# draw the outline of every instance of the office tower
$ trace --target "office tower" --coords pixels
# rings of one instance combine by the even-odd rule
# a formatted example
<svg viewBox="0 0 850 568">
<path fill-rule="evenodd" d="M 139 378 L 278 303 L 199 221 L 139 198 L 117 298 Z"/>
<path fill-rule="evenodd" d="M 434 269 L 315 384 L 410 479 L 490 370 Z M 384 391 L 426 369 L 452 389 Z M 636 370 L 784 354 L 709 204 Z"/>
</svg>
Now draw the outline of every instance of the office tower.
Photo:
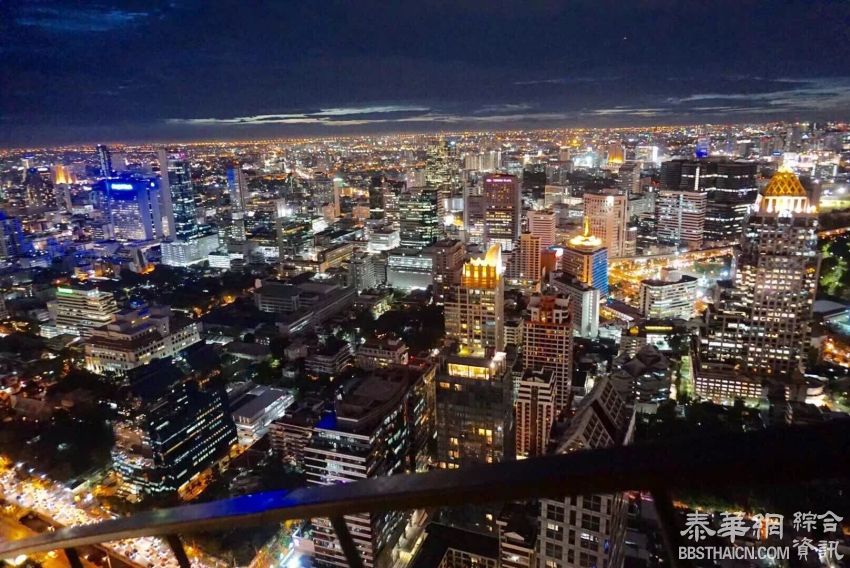
<svg viewBox="0 0 850 568">
<path fill-rule="evenodd" d="M 635 149 L 635 160 L 644 164 L 656 165 L 659 160 L 659 152 L 657 146 L 647 145 L 638 145 Z"/>
<path fill-rule="evenodd" d="M 99 182 L 95 189 L 102 193 L 108 219 L 113 229 L 114 239 L 122 241 L 161 239 L 163 234 L 162 217 L 160 210 L 160 198 L 159 189 L 156 179 L 127 175 L 119 178 L 107 178 Z"/>
<path fill-rule="evenodd" d="M 635 194 L 639 194 L 641 191 L 640 183 L 641 175 L 641 168 L 639 163 L 635 162 L 627 162 L 620 166 L 618 173 L 618 180 L 617 185 L 621 192 L 628 196 Z"/>
<path fill-rule="evenodd" d="M 461 354 L 480 356 L 489 356 L 504 350 L 504 282 L 500 245 L 492 245 L 484 258 L 474 258 L 463 265 L 460 283 L 454 288 L 445 301 L 445 329 L 447 338 L 457 342 Z"/>
<path fill-rule="evenodd" d="M 705 136 L 701 136 L 697 138 L 695 147 L 694 156 L 698 159 L 705 158 L 709 156 L 710 152 L 711 141 L 709 137 Z"/>
<path fill-rule="evenodd" d="M 205 376 L 186 376 L 170 358 L 155 360 L 135 372 L 114 428 L 116 441 L 112 452 L 113 468 L 118 475 L 122 492 L 132 500 L 147 495 L 164 495 L 175 492 L 228 453 L 229 449 L 237 442 L 236 428 L 229 411 L 227 395 L 223 386 L 218 379 Z"/>
<path fill-rule="evenodd" d="M 757 179 L 758 167 L 756 162 L 723 158 L 707 158 L 702 160 L 680 159 L 664 162 L 661 169 L 660 180 L 662 190 L 704 192 L 707 196 L 704 229 L 704 241 L 712 242 L 717 241 L 727 242 L 739 240 L 745 219 L 756 200 L 758 193 Z"/>
<path fill-rule="evenodd" d="M 570 239 L 563 250 L 562 265 L 564 272 L 577 278 L 582 282 L 599 290 L 602 296 L 607 296 L 609 291 L 608 278 L 608 250 L 603 246 L 602 239 L 591 234 L 590 217 L 585 217 L 583 233 Z"/>
<path fill-rule="evenodd" d="M 458 284 L 465 257 L 465 249 L 462 242 L 456 239 L 443 239 L 422 250 L 423 255 L 432 258 L 433 290 L 434 303 L 443 304 L 450 289 Z"/>
<path fill-rule="evenodd" d="M 449 185 L 449 190 L 458 183 L 458 175 L 455 161 L 457 160 L 457 152 L 455 142 L 442 139 L 428 146 L 426 153 L 426 157 L 425 176 L 426 186 L 433 188 L 442 188 Z"/>
<path fill-rule="evenodd" d="M 528 224 L 528 231 L 533 235 L 540 239 L 540 247 L 541 251 L 550 247 L 555 244 L 556 234 L 557 218 L 554 212 L 547 210 L 533 210 L 528 212 L 527 216 Z"/>
<path fill-rule="evenodd" d="M 308 483 L 316 485 L 328 485 L 424 470 L 428 463 L 428 444 L 433 436 L 434 367 L 397 367 L 374 372 L 337 400 L 334 413 L 325 415 L 314 427 L 312 437 L 304 448 L 304 462 Z M 365 567 L 391 567 L 397 555 L 396 549 L 412 511 L 389 510 L 385 512 L 347 515 L 344 518 Z M 347 561 L 328 519 L 313 519 L 314 564 L 323 567 L 347 566 Z"/>
<path fill-rule="evenodd" d="M 8 217 L 4 211 L 0 211 L 0 260 L 5 260 L 12 259 L 25 254 L 32 250 L 32 242 L 26 239 L 23 230 L 22 225 L 19 219 L 15 217 Z"/>
<path fill-rule="evenodd" d="M 548 445 L 550 431 L 556 415 L 555 404 L 555 379 L 553 371 L 549 369 L 536 370 L 526 369 L 518 384 L 517 397 L 515 404 L 515 428 L 516 458 L 521 459 L 543 455 Z"/>
<path fill-rule="evenodd" d="M 610 258 L 615 258 L 627 255 L 629 246 L 627 240 L 628 206 L 628 197 L 617 190 L 608 189 L 597 192 L 585 192 L 584 197 L 584 215 L 588 218 L 592 234 L 600 238 L 604 247 L 606 247 Z"/>
<path fill-rule="evenodd" d="M 96 146 L 96 149 L 100 170 L 101 177 L 112 177 L 114 169 L 113 171 L 112 157 L 110 151 L 106 145 L 100 144 Z"/>
<path fill-rule="evenodd" d="M 503 174 L 492 174 L 485 177 L 483 181 L 483 193 L 485 205 L 484 218 L 485 243 L 488 248 L 494 244 L 499 244 L 502 250 L 508 251 L 512 250 L 519 236 L 521 209 L 521 191 L 517 178 L 511 175 Z"/>
<path fill-rule="evenodd" d="M 187 266 L 206 260 L 210 252 L 216 251 L 219 245 L 218 235 L 208 227 L 198 223 L 195 193 L 191 178 L 191 171 L 188 156 L 183 152 L 160 149 L 158 153 L 161 174 L 160 181 L 161 208 L 164 218 L 163 229 L 167 231 L 168 240 L 162 243 L 162 263 L 171 266 Z"/>
<path fill-rule="evenodd" d="M 194 187 L 192 183 L 190 165 L 188 158 L 185 153 L 160 149 L 158 153 L 160 166 L 161 178 L 160 182 L 163 207 L 162 212 L 166 219 L 167 231 L 170 238 L 176 240 L 187 240 L 199 234 Z"/>
<path fill-rule="evenodd" d="M 56 288 L 56 299 L 48 303 L 48 308 L 58 332 L 86 337 L 91 334 L 92 329 L 106 325 L 114 321 L 114 315 L 118 310 L 117 305 L 112 293 L 103 291 L 96 288 L 85 289 L 81 288 L 60 287 Z"/>
<path fill-rule="evenodd" d="M 704 357 L 708 360 L 740 365 L 741 369 L 753 375 L 786 376 L 798 375 L 806 360 L 810 342 L 813 304 L 819 273 L 820 257 L 817 247 L 817 214 L 799 180 L 790 170 L 780 170 L 772 177 L 758 201 L 758 207 L 745 224 L 733 285 L 721 287 L 720 296 L 709 309 L 707 334 L 703 342 Z"/>
<path fill-rule="evenodd" d="M 410 191 L 399 195 L 398 203 L 401 247 L 421 249 L 433 244 L 440 236 L 440 225 L 438 213 L 438 194 L 437 190 L 425 188 L 415 188 Z"/>
<path fill-rule="evenodd" d="M 540 504 L 539 527 L 537 549 L 538 566 L 621 568 L 624 557 L 624 544 L 628 504 L 625 494 L 605 495 L 594 494 L 554 499 L 541 499 Z M 630 444 L 632 439 L 634 424 L 632 415 L 608 378 L 602 378 L 582 400 L 572 418 L 561 428 L 556 424 L 557 433 L 550 444 L 554 453 L 562 453 Z"/>
<path fill-rule="evenodd" d="M 667 268 L 662 268 L 660 278 L 642 280 L 640 284 L 639 299 L 640 311 L 649 318 L 658 319 L 678 318 L 687 320 L 693 318 L 696 299 L 698 282 L 696 278 Z"/>
<path fill-rule="evenodd" d="M 593 287 L 566 273 L 563 273 L 550 281 L 550 285 L 559 293 L 569 298 L 572 314 L 573 328 L 576 335 L 585 338 L 597 338 L 599 330 L 599 319 L 600 291 Z"/>
<path fill-rule="evenodd" d="M 244 217 L 246 213 L 246 201 L 248 190 L 247 183 L 244 172 L 237 163 L 227 168 L 227 184 L 230 201 L 230 207 L 231 223 L 229 233 L 230 241 L 236 243 L 243 243 L 246 239 L 246 234 Z"/>
<path fill-rule="evenodd" d="M 656 197 L 655 212 L 656 233 L 658 240 L 662 243 L 694 249 L 700 248 L 703 244 L 707 197 L 706 193 L 695 191 L 683 191 L 661 190 Z"/>
<path fill-rule="evenodd" d="M 530 298 L 525 316 L 524 330 L 523 364 L 525 369 L 535 370 L 544 369 L 553 371 L 555 412 L 559 413 L 569 408 L 571 395 L 572 357 L 572 340 L 573 334 L 572 313 L 570 298 L 536 294 Z"/>
</svg>

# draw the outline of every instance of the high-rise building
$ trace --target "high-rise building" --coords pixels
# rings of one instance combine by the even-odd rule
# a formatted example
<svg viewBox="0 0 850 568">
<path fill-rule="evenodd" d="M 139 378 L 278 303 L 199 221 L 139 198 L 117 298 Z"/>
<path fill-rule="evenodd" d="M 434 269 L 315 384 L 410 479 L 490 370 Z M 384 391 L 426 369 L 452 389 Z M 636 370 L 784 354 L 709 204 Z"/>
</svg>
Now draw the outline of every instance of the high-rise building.
<svg viewBox="0 0 850 568">
<path fill-rule="evenodd" d="M 161 209 L 164 217 L 163 228 L 167 233 L 168 240 L 162 243 L 162 263 L 171 266 L 186 266 L 207 260 L 209 253 L 218 249 L 219 243 L 218 234 L 212 231 L 210 227 L 198 223 L 196 197 L 191 177 L 191 171 L 188 156 L 183 152 L 160 149 L 158 153 L 161 174 L 160 181 Z"/>
<path fill-rule="evenodd" d="M 564 272 L 577 278 L 582 282 L 597 289 L 602 296 L 607 296 L 609 291 L 608 276 L 608 251 L 600 238 L 591 234 L 591 225 L 589 217 L 585 217 L 583 233 L 569 240 L 567 246 L 563 249 L 562 264 Z"/>
<path fill-rule="evenodd" d="M 571 393 L 573 328 L 572 319 L 572 311 L 569 298 L 536 294 L 530 298 L 524 323 L 523 360 L 524 368 L 532 370 L 545 369 L 553 371 L 553 401 L 556 414 L 569 408 Z"/>
<path fill-rule="evenodd" d="M 649 318 L 656 319 L 691 319 L 694 315 L 698 283 L 696 278 L 667 268 L 662 268 L 660 278 L 642 280 L 640 284 L 639 301 L 641 312 Z"/>
<path fill-rule="evenodd" d="M 780 170 L 771 179 L 758 201 L 758 208 L 745 223 L 733 286 L 720 286 L 720 293 L 713 306 L 709 306 L 707 334 L 703 341 L 703 359 L 739 365 L 742 371 L 758 376 L 797 376 L 806 360 L 811 335 L 812 309 L 819 274 L 820 258 L 817 247 L 817 214 L 798 178 L 789 170 Z"/>
<path fill-rule="evenodd" d="M 515 248 L 508 265 L 508 271 L 507 275 L 510 280 L 522 286 L 531 286 L 535 283 L 541 281 L 542 271 L 542 262 L 540 240 L 535 234 L 525 232 L 520 235 L 518 247 Z"/>
<path fill-rule="evenodd" d="M 314 426 L 312 436 L 304 449 L 304 462 L 308 482 L 317 485 L 329 485 L 389 475 L 423 471 L 429 463 L 428 446 L 433 437 L 434 367 L 396 367 L 376 371 L 337 400 L 335 411 L 326 415 Z M 344 519 L 366 567 L 391 567 L 397 555 L 396 547 L 411 515 L 410 511 L 390 510 L 385 512 L 346 515 Z M 314 565 L 326 567 L 347 566 L 347 561 L 328 519 L 313 519 Z"/>
<path fill-rule="evenodd" d="M 521 213 L 521 189 L 516 177 L 508 174 L 492 174 L 485 177 L 483 181 L 483 193 L 485 204 L 484 219 L 485 243 L 488 248 L 494 244 L 499 244 L 503 250 L 508 251 L 512 250 L 519 236 Z"/>
<path fill-rule="evenodd" d="M 573 328 L 576 335 L 586 338 L 597 338 L 599 331 L 599 321 L 600 291 L 593 287 L 566 273 L 562 273 L 560 276 L 551 279 L 550 285 L 558 292 L 570 298 L 572 313 Z"/>
<path fill-rule="evenodd" d="M 525 373 L 519 381 L 515 405 L 515 428 L 516 458 L 521 459 L 543 455 L 548 445 L 550 431 L 555 419 L 555 382 L 554 373 L 549 369 L 539 370 L 526 369 Z"/>
<path fill-rule="evenodd" d="M 96 288 L 83 288 L 57 287 L 56 292 L 56 299 L 48 303 L 48 308 L 58 332 L 86 337 L 91 334 L 92 329 L 104 326 L 112 322 L 118 309 L 113 294 Z"/>
<path fill-rule="evenodd" d="M 699 160 L 693 159 L 678 159 L 665 162 L 661 166 L 660 181 L 662 190 L 698 192 L 705 192 L 707 196 L 704 229 L 704 241 L 737 241 L 740 237 L 744 221 L 755 201 L 758 194 L 757 177 L 758 167 L 757 162 L 713 157 Z"/>
<path fill-rule="evenodd" d="M 503 350 L 505 345 L 504 330 L 504 283 L 501 253 L 498 245 L 493 245 L 484 258 L 474 258 L 464 264 L 459 284 L 452 289 L 445 299 L 445 320 L 446 336 L 456 344 L 457 352 L 448 354 L 438 379 L 437 400 L 437 428 L 438 466 L 445 468 L 457 468 L 469 463 L 488 463 L 502 460 L 506 452 L 510 455 L 513 450 L 511 427 L 513 413 L 510 371 L 512 364 Z"/>
<path fill-rule="evenodd" d="M 398 203 L 401 247 L 422 249 L 434 243 L 440 237 L 440 223 L 438 213 L 438 194 L 437 190 L 426 188 L 415 188 L 398 196 Z"/>
<path fill-rule="evenodd" d="M 528 230 L 531 234 L 540 239 L 540 247 L 541 251 L 547 249 L 555 244 L 556 236 L 557 217 L 554 212 L 547 210 L 532 210 L 527 213 L 528 226 Z"/>
<path fill-rule="evenodd" d="M 462 242 L 456 239 L 443 239 L 422 250 L 422 255 L 432 257 L 433 291 L 434 301 L 439 304 L 443 304 L 449 290 L 459 282 L 465 256 L 465 249 Z"/>
<path fill-rule="evenodd" d="M 163 207 L 162 213 L 165 216 L 168 236 L 175 240 L 186 240 L 199 234 L 199 228 L 197 220 L 196 198 L 191 176 L 190 164 L 186 153 L 159 149 L 159 157 L 161 177 L 161 191 Z"/>
<path fill-rule="evenodd" d="M 625 256 L 629 253 L 629 242 L 627 237 L 628 223 L 628 199 L 626 195 L 614 189 L 608 189 L 597 192 L 585 192 L 584 197 L 584 214 L 589 220 L 591 233 L 601 239 L 603 246 L 607 248 L 609 257 L 613 258 Z"/>
<path fill-rule="evenodd" d="M 231 242 L 240 243 L 245 242 L 246 238 L 246 234 L 244 217 L 246 212 L 246 201 L 248 189 L 243 169 L 237 165 L 233 165 L 227 169 L 227 184 L 230 201 L 230 220 L 229 237 Z"/>
<path fill-rule="evenodd" d="M 504 350 L 504 287 L 503 268 L 500 248 L 498 244 L 491 246 L 484 258 L 474 258 L 463 264 L 460 283 L 454 288 L 445 300 L 445 327 L 447 337 L 457 343 L 461 354 L 480 356 L 488 356 Z"/>
<path fill-rule="evenodd" d="M 656 197 L 655 208 L 655 221 L 657 237 L 661 242 L 678 246 L 683 246 L 693 249 L 700 248 L 703 242 L 706 211 L 707 193 L 695 191 L 681 191 L 661 190 Z"/>
<path fill-rule="evenodd" d="M 118 475 L 122 492 L 131 499 L 147 495 L 162 495 L 175 492 L 226 454 L 237 441 L 236 428 L 229 411 L 227 395 L 218 377 L 185 375 L 170 358 L 158 359 L 139 369 L 131 380 L 128 397 L 119 411 L 119 418 L 114 425 L 116 442 L 112 452 L 113 467 Z"/>
<path fill-rule="evenodd" d="M 101 177 L 111 177 L 113 174 L 113 168 L 111 152 L 106 145 L 100 144 L 96 147 Z"/>
<path fill-rule="evenodd" d="M 639 194 L 641 189 L 640 185 L 641 173 L 641 168 L 639 163 L 635 162 L 627 162 L 620 166 L 618 173 L 618 187 L 626 196 L 630 196 L 634 194 Z"/>
<path fill-rule="evenodd" d="M 155 178 L 146 178 L 139 176 L 128 175 L 118 178 L 107 178 L 99 182 L 96 189 L 102 193 L 109 222 L 112 226 L 115 239 L 123 241 L 142 240 L 151 240 L 161 238 L 163 234 L 162 217 L 160 210 L 160 197 L 158 184 Z"/>
<path fill-rule="evenodd" d="M 538 567 L 596 567 L 619 568 L 623 565 L 628 502 L 624 494 L 605 495 L 593 494 L 554 499 L 541 499 L 540 504 L 539 526 L 537 548 Z M 603 377 L 582 400 L 572 418 L 565 425 L 556 424 L 557 433 L 550 444 L 553 453 L 564 453 L 629 444 L 632 440 L 634 424 L 633 415 L 608 379 Z"/>
</svg>

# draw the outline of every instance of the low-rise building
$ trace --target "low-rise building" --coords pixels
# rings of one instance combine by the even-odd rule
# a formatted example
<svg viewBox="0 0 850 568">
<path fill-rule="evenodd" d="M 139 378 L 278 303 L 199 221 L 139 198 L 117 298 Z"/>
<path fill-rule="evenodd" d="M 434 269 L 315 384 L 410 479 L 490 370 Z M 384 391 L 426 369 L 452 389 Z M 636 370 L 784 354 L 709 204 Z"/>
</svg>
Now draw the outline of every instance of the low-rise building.
<svg viewBox="0 0 850 568">
<path fill-rule="evenodd" d="M 357 348 L 356 363 L 358 367 L 369 370 L 379 367 L 386 367 L 392 365 L 406 365 L 409 360 L 409 349 L 405 343 L 399 338 L 395 336 L 387 336 L 379 338 L 371 338 Z"/>
</svg>

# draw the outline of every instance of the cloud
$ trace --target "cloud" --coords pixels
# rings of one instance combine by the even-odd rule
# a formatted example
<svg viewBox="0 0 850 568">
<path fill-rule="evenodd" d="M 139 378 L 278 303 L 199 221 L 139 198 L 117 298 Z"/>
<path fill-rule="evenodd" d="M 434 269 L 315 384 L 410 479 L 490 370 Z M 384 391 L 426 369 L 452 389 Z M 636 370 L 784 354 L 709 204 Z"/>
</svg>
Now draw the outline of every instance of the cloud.
<svg viewBox="0 0 850 568">
<path fill-rule="evenodd" d="M 173 118 L 166 121 L 171 124 L 202 125 L 247 125 L 270 124 L 327 124 L 340 125 L 367 124 L 371 122 L 382 122 L 382 120 L 364 118 L 373 115 L 425 112 L 430 111 L 428 107 L 409 105 L 375 105 L 359 107 L 335 107 L 309 112 L 256 115 L 228 118 Z M 353 117 L 363 115 L 363 119 L 341 119 L 337 117 Z"/>
<path fill-rule="evenodd" d="M 15 19 L 15 23 L 20 26 L 41 28 L 46 31 L 55 32 L 104 32 L 109 31 L 138 23 L 149 16 L 148 12 L 130 11 L 107 7 L 99 8 L 78 8 L 74 7 L 22 4 L 20 8 L 20 13 Z"/>
<path fill-rule="evenodd" d="M 739 103 L 737 107 L 726 109 L 736 112 L 772 113 L 787 112 L 818 112 L 834 110 L 844 110 L 850 106 L 850 77 L 838 77 L 834 78 L 802 79 L 778 79 L 777 83 L 796 85 L 790 88 L 783 88 L 753 93 L 721 93 L 717 92 L 699 93 L 678 97 L 670 97 L 665 101 L 675 107 L 686 107 L 678 110 L 686 110 L 690 103 L 720 103 L 732 101 Z M 689 110 L 709 109 L 717 105 L 709 105 L 704 107 L 693 107 Z"/>
</svg>

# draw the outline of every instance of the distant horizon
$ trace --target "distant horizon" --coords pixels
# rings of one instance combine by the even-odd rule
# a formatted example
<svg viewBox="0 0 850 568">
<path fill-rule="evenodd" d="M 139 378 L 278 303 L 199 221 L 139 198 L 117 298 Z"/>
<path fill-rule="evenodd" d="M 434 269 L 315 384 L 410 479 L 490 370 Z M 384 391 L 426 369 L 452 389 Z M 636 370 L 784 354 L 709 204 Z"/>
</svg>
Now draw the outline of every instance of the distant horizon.
<svg viewBox="0 0 850 568">
<path fill-rule="evenodd" d="M 110 146 L 127 146 L 134 147 L 143 146 L 194 145 L 279 143 L 283 142 L 344 139 L 419 136 L 438 136 L 449 137 L 456 136 L 493 135 L 512 132 L 531 132 L 584 130 L 593 131 L 609 130 L 614 131 L 647 130 L 659 129 L 722 128 L 808 123 L 827 123 L 850 128 L 850 118 L 787 118 L 789 119 L 745 120 L 737 122 L 683 122 L 632 124 L 616 124 L 601 126 L 549 126 L 474 129 L 432 130 L 364 131 L 340 133 L 286 134 L 275 136 L 250 137 L 186 138 L 132 140 L 127 139 L 99 140 L 94 139 L 83 141 L 35 145 L 0 145 L 0 150 L 5 151 L 51 150 L 93 148 L 99 144 Z"/>
</svg>

